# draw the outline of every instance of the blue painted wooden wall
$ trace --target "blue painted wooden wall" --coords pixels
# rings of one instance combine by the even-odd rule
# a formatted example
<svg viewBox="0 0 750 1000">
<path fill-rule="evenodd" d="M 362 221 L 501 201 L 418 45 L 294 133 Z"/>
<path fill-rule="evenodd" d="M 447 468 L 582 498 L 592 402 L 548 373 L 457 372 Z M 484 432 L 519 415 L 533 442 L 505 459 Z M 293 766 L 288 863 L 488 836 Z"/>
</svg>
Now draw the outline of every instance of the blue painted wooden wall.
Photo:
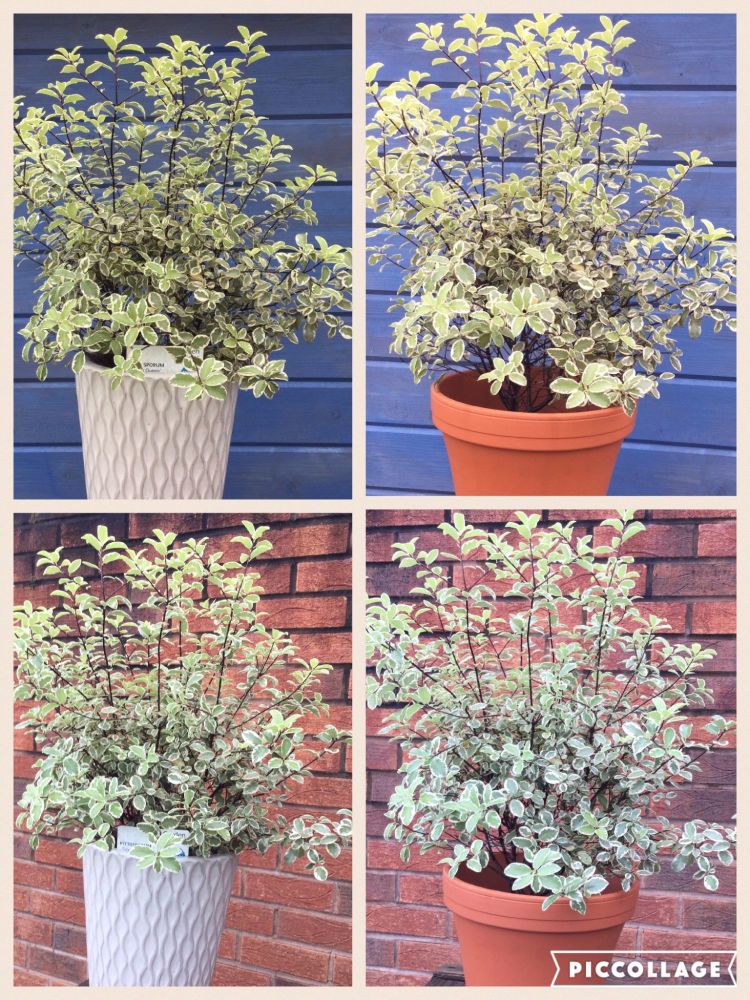
<svg viewBox="0 0 750 1000">
<path fill-rule="evenodd" d="M 240 22 L 268 34 L 264 42 L 271 57 L 255 64 L 257 109 L 269 118 L 269 126 L 295 147 L 295 162 L 321 163 L 336 170 L 338 183 L 319 187 L 314 201 L 319 217 L 319 232 L 329 240 L 351 246 L 351 18 L 339 15 L 260 15 L 248 14 L 172 15 L 18 15 L 15 20 L 15 91 L 29 96 L 55 76 L 46 56 L 57 46 L 83 45 L 88 52 L 99 45 L 94 36 L 122 25 L 148 52 L 173 32 L 211 46 L 218 54 Z M 254 399 L 251 393 L 240 393 L 228 469 L 225 498 L 339 498 L 351 496 L 351 342 L 323 337 L 312 344 L 291 346 L 286 353 L 290 380 L 272 401 Z M 23 339 L 15 335 L 15 494 L 17 498 L 77 498 L 85 496 L 80 438 L 74 387 L 69 369 L 58 365 L 44 384 L 36 381 L 34 369 L 19 358 Z M 23 264 L 17 268 L 14 299 L 15 331 L 21 327 L 32 306 L 34 266 Z"/>
<path fill-rule="evenodd" d="M 654 170 L 664 171 L 674 150 L 699 148 L 715 162 L 680 189 L 688 212 L 735 230 L 736 137 L 735 132 L 735 19 L 733 15 L 637 15 L 626 15 L 635 44 L 620 54 L 625 69 L 617 84 L 624 92 L 632 120 L 646 122 L 663 137 L 652 143 L 648 158 Z M 610 494 L 661 495 L 699 494 L 730 495 L 735 494 L 735 336 L 727 331 L 715 336 L 708 327 L 698 341 L 684 341 L 683 375 L 664 386 L 659 401 L 650 397 L 641 404 L 635 432 L 623 447 L 611 487 Z M 404 360 L 388 353 L 390 313 L 386 310 L 399 282 L 395 269 L 368 268 L 367 324 L 368 340 L 368 494 L 452 493 L 449 469 L 441 436 L 431 425 L 428 384 L 414 385 Z M 443 67 L 431 68 L 429 54 L 407 40 L 416 20 L 455 22 L 455 16 L 371 15 L 368 20 L 367 60 L 384 64 L 378 78 L 386 82 L 413 70 L 430 71 L 438 83 L 453 79 Z M 595 15 L 574 15 L 562 21 L 587 33 L 599 25 Z M 490 17 L 491 23 L 510 28 L 517 17 Z"/>
</svg>

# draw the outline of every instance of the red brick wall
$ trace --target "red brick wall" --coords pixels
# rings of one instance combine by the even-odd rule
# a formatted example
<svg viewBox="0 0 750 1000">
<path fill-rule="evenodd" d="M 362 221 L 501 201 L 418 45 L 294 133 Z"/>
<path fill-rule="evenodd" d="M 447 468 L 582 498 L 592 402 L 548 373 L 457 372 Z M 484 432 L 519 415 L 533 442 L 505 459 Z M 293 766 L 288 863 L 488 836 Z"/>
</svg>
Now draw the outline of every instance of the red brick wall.
<svg viewBox="0 0 750 1000">
<path fill-rule="evenodd" d="M 706 668 L 706 678 L 716 697 L 712 709 L 731 718 L 735 708 L 735 523 L 731 511 L 658 510 L 638 513 L 649 529 L 633 538 L 628 546 L 641 570 L 641 591 L 644 601 L 672 624 L 674 637 L 690 636 L 716 649 L 718 655 Z M 397 780 L 395 770 L 400 763 L 398 746 L 376 733 L 386 709 L 368 713 L 368 983 L 375 985 L 416 985 L 425 983 L 439 966 L 461 962 L 449 912 L 443 907 L 437 865 L 429 855 L 413 857 L 407 865 L 400 861 L 398 845 L 382 839 L 384 806 Z M 620 942 L 622 948 L 695 949 L 733 949 L 735 924 L 735 870 L 722 868 L 719 892 L 707 893 L 689 874 L 666 871 L 646 879 L 634 922 L 627 927 Z M 371 593 L 405 594 L 404 582 L 409 576 L 390 563 L 391 543 L 422 535 L 450 516 L 448 511 L 371 511 L 368 515 L 368 588 Z M 701 817 L 715 821 L 730 821 L 735 809 L 736 762 L 734 749 L 727 748 L 705 757 L 700 775 L 677 798 L 671 812 L 679 820 Z M 512 511 L 466 511 L 467 520 L 478 525 L 497 525 L 512 517 Z M 588 511 L 585 516 L 567 511 L 544 511 L 546 519 L 575 519 L 591 528 L 591 520 L 611 516 L 612 511 Z"/>
<path fill-rule="evenodd" d="M 304 655 L 333 663 L 335 668 L 323 683 L 324 695 L 331 706 L 330 721 L 344 728 L 350 727 L 351 595 L 351 529 L 348 515 L 231 514 L 95 515 L 44 515 L 19 515 L 15 533 L 16 601 L 31 599 L 39 605 L 49 601 L 50 583 L 35 576 L 35 551 L 62 545 L 75 549 L 82 534 L 105 522 L 113 533 L 134 543 L 158 527 L 188 535 L 211 535 L 219 548 L 228 546 L 244 519 L 270 525 L 274 551 L 258 565 L 267 594 L 260 603 L 274 625 L 288 630 Z M 321 883 L 302 873 L 302 865 L 284 866 L 274 853 L 261 858 L 247 851 L 241 857 L 213 984 L 231 986 L 321 984 L 348 985 L 351 981 L 351 863 L 348 851 L 329 864 L 330 880 Z M 33 853 L 25 835 L 15 833 L 15 985 L 77 985 L 86 978 L 84 917 L 81 866 L 74 847 L 59 839 L 45 837 Z M 307 780 L 289 805 L 302 811 L 331 812 L 350 805 L 350 759 L 343 753 L 320 762 L 320 773 Z M 35 752 L 28 733 L 15 731 L 17 795 L 32 773 Z"/>
</svg>

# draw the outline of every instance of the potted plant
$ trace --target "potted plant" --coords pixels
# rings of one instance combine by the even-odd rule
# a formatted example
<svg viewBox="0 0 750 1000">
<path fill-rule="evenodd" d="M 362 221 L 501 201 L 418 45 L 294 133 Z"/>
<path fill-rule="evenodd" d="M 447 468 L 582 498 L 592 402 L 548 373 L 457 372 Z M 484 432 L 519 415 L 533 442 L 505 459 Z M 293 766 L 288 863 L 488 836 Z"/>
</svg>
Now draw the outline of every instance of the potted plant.
<svg viewBox="0 0 750 1000">
<path fill-rule="evenodd" d="M 61 64 L 61 77 L 38 92 L 45 103 L 25 107 L 20 97 L 15 107 L 15 253 L 39 266 L 37 301 L 24 329 L 24 358 L 35 363 L 38 379 L 46 378 L 49 364 L 69 359 L 75 372 L 88 496 L 104 498 L 221 498 L 238 388 L 270 399 L 287 377 L 280 352 L 287 342 L 313 339 L 321 325 L 331 334 L 351 335 L 340 313 L 349 309 L 350 251 L 304 231 L 292 238 L 286 230 L 318 224 L 310 196 L 315 185 L 335 181 L 335 173 L 321 166 L 290 168 L 292 147 L 267 129 L 254 106 L 251 65 L 268 55 L 259 40 L 265 34 L 238 27 L 238 37 L 226 44 L 237 56 L 216 58 L 207 47 L 174 35 L 151 57 L 130 41 L 124 28 L 99 36 L 104 53 L 88 62 L 78 48 L 57 50 L 49 58 Z"/>
<path fill-rule="evenodd" d="M 443 871 L 444 898 L 455 919 L 467 985 L 551 985 L 554 972 L 551 950 L 611 951 L 635 907 L 641 875 L 657 871 L 669 854 L 675 871 L 690 866 L 709 891 L 718 888 L 717 866 L 732 863 L 733 830 L 700 819 L 680 825 L 663 808 L 699 768 L 700 757 L 723 742 L 732 724 L 716 714 L 700 733 L 690 720 L 689 710 L 703 710 L 712 695 L 698 671 L 715 653 L 695 643 L 672 642 L 662 634 L 669 626 L 659 616 L 640 612 L 633 592 L 638 574 L 622 547 L 644 527 L 627 513 L 602 521 L 612 541 L 594 541 L 571 522 L 538 527 L 539 515 L 516 512 L 516 520 L 494 532 L 472 527 L 459 512 L 440 528 L 448 549 L 420 548 L 418 539 L 394 545 L 394 558 L 402 568 L 416 567 L 417 582 L 407 603 L 393 603 L 386 594 L 370 600 L 367 629 L 375 673 L 368 680 L 368 707 L 391 705 L 383 731 L 402 744 L 401 781 L 390 799 L 385 835 L 402 844 L 402 854 L 433 852 Z"/>
<path fill-rule="evenodd" d="M 717 330 L 735 325 L 723 305 L 731 303 L 736 254 L 729 231 L 687 216 L 677 189 L 698 169 L 711 163 L 700 151 L 675 152 L 675 163 L 665 171 L 644 169 L 639 163 L 656 135 L 646 124 L 622 124 L 627 106 L 614 84 L 622 70 L 615 57 L 634 40 L 620 33 L 627 21 L 601 17 L 601 29 L 581 38 L 575 28 L 556 25 L 560 15 L 525 17 L 510 31 L 489 25 L 484 14 L 460 16 L 448 37 L 440 24 L 419 23 L 410 38 L 432 55 L 441 83 L 418 71 L 381 87 L 377 78 L 381 63 L 369 67 L 368 203 L 373 217 L 371 264 L 397 267 L 400 280 L 391 350 L 408 358 L 415 382 L 438 372 L 431 389 L 432 420 L 444 435 L 456 494 L 606 494 L 621 442 L 633 430 L 638 400 L 648 394 L 658 397 L 658 384 L 680 370 L 679 328 L 696 338 L 706 317 Z"/>
<path fill-rule="evenodd" d="M 19 827 L 30 830 L 32 848 L 42 834 L 72 831 L 83 862 L 89 980 L 91 986 L 209 986 L 239 853 L 247 848 L 262 853 L 279 846 L 288 862 L 301 857 L 317 879 L 327 878 L 326 857 L 336 857 L 350 838 L 350 813 L 343 809 L 334 817 L 284 814 L 284 803 L 296 783 L 303 783 L 313 762 L 337 751 L 349 734 L 331 725 L 321 725 L 316 736 L 305 738 L 310 722 L 328 710 L 316 685 L 331 668 L 317 660 L 303 661 L 286 632 L 265 625 L 258 603 L 262 590 L 253 562 L 272 548 L 265 529 L 244 521 L 245 533 L 232 540 L 236 556 L 212 550 L 206 537 L 175 544 L 175 534 L 158 530 L 135 551 L 102 527 L 82 539 L 96 553 L 93 559 L 65 558 L 61 549 L 40 552 L 38 564 L 44 576 L 55 577 L 58 608 L 34 608 L 29 601 L 14 611 L 18 680 L 15 697 L 26 702 L 20 725 L 33 733 L 42 756 L 20 802 Z"/>
</svg>

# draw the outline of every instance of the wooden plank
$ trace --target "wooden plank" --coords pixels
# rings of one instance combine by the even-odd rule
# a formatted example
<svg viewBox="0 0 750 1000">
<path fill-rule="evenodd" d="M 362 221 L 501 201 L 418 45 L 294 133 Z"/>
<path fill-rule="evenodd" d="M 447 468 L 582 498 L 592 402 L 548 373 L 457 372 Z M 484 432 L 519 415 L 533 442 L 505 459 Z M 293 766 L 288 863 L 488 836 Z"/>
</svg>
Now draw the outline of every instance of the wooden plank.
<svg viewBox="0 0 750 1000">
<path fill-rule="evenodd" d="M 609 126 L 620 128 L 645 123 L 660 137 L 650 140 L 648 152 L 639 162 L 658 161 L 674 162 L 674 150 L 699 149 L 716 163 L 733 164 L 736 160 L 736 97 L 734 91 L 679 90 L 675 91 L 635 91 L 624 95 L 624 103 L 628 109 L 628 115 L 617 114 L 608 119 Z M 461 113 L 467 102 L 451 98 L 449 89 L 433 95 L 431 106 L 440 109 L 445 118 Z M 521 138 L 508 141 L 507 149 L 517 155 L 525 155 Z"/>
<path fill-rule="evenodd" d="M 159 41 L 168 41 L 171 34 L 178 33 L 184 38 L 211 45 L 215 52 L 228 40 L 237 36 L 236 26 L 241 23 L 254 31 L 259 30 L 268 33 L 264 43 L 267 49 L 351 44 L 351 16 L 336 14 L 271 14 L 249 11 L 244 13 L 169 14 L 75 13 L 16 14 L 14 18 L 14 47 L 18 50 L 47 51 L 59 46 L 70 48 L 81 44 L 85 51 L 101 44 L 94 39 L 97 33 L 110 33 L 119 25 L 128 29 L 130 40 L 149 48 Z"/>
<path fill-rule="evenodd" d="M 736 78 L 736 17 L 732 14 L 651 14 L 629 13 L 623 15 L 630 23 L 623 33 L 635 38 L 636 42 L 615 59 L 624 71 L 616 83 L 621 86 L 734 85 Z M 453 79 L 445 66 L 431 67 L 431 53 L 423 52 L 418 42 L 407 41 L 417 21 L 443 21 L 447 35 L 456 19 L 453 15 L 372 14 L 367 17 L 367 62 L 382 62 L 381 79 L 391 79 L 409 69 L 431 72 L 436 79 Z M 561 25 L 577 27 L 582 36 L 600 27 L 598 15 L 578 13 L 564 16 Z M 517 14 L 498 15 L 493 13 L 488 18 L 489 23 L 510 30 L 519 18 Z M 504 51 L 499 48 L 488 51 L 497 58 Z M 619 15 L 609 14 L 615 20 Z"/>
<path fill-rule="evenodd" d="M 278 183 L 282 180 L 299 175 L 299 164 L 319 164 L 333 170 L 339 183 L 351 183 L 352 176 L 351 157 L 351 119 L 347 117 L 335 118 L 317 118 L 279 119 L 267 124 L 266 130 L 269 135 L 277 135 L 292 148 L 290 163 L 279 165 L 273 179 Z M 153 170 L 166 165 L 167 153 L 152 149 L 149 167 Z M 102 186 L 105 190 L 108 186 L 105 182 Z M 317 190 L 323 190 L 323 184 Z"/>
<path fill-rule="evenodd" d="M 733 453 L 719 450 L 673 446 L 657 446 L 626 442 L 623 446 L 609 495 L 702 495 L 733 496 L 735 491 L 735 457 Z M 452 494 L 452 485 L 442 437 L 435 429 L 372 426 L 368 429 L 367 447 L 368 493 L 393 490 L 420 495 L 435 493 Z"/>
<path fill-rule="evenodd" d="M 717 334 L 713 334 L 713 321 L 704 318 L 701 338 L 692 340 L 685 330 L 678 331 L 677 338 L 684 350 L 682 375 L 734 379 L 736 375 L 736 334 L 726 329 Z M 391 342 L 391 326 L 398 318 L 398 312 L 387 312 L 391 300 L 388 295 L 370 294 L 367 298 L 367 356 L 373 360 L 399 359 L 388 350 Z"/>
<path fill-rule="evenodd" d="M 252 71 L 257 81 L 253 86 L 254 103 L 258 113 L 272 119 L 287 116 L 298 118 L 304 116 L 318 117 L 334 115 L 345 116 L 351 114 L 351 51 L 346 49 L 322 49 L 301 51 L 287 50 L 276 51 L 268 58 L 254 64 Z M 21 52 L 16 54 L 14 62 L 14 94 L 25 94 L 27 105 L 48 108 L 55 102 L 51 97 L 36 94 L 37 90 L 46 86 L 58 76 L 57 63 L 48 64 L 44 56 Z"/>
<path fill-rule="evenodd" d="M 270 445 L 334 445 L 349 444 L 351 440 L 351 391 L 348 383 L 314 381 L 310 382 L 292 382 L 282 388 L 273 401 L 256 399 L 249 391 L 239 394 L 232 440 L 233 445 L 251 444 Z M 80 438 L 75 388 L 72 382 L 53 382 L 43 386 L 33 383 L 20 383 L 14 387 L 14 408 L 16 441 L 17 445 L 79 444 Z"/>
<path fill-rule="evenodd" d="M 708 218 L 717 226 L 723 226 L 734 232 L 736 225 L 736 167 L 703 167 L 692 173 L 679 188 L 678 192 L 685 205 L 686 214 L 693 215 L 698 219 Z M 656 177 L 666 177 L 667 167 L 652 165 L 647 170 L 649 175 Z M 514 171 L 528 171 L 529 165 L 514 160 Z M 368 232 L 376 228 L 373 213 L 368 210 Z M 377 239 L 375 235 L 370 235 L 367 242 L 372 243 Z M 633 199 L 632 206 L 637 209 L 638 203 Z"/>
<path fill-rule="evenodd" d="M 685 445 L 705 445 L 732 448 L 736 441 L 735 406 L 735 384 L 727 382 L 679 378 L 662 386 L 660 400 L 648 397 L 641 401 L 633 440 L 667 442 Z M 369 362 L 367 382 L 368 420 L 372 423 L 430 427 L 429 385 L 425 380 L 415 386 L 409 368 L 404 363 L 392 362 Z"/>
<path fill-rule="evenodd" d="M 351 496 L 351 450 L 344 448 L 304 448 L 244 447 L 231 449 L 225 492 L 225 499 L 342 499 Z M 15 460 L 15 499 L 82 499 L 85 494 L 81 450 L 70 446 L 51 449 L 28 447 L 17 449 Z"/>
<path fill-rule="evenodd" d="M 303 341 L 297 344 L 288 344 L 279 355 L 287 360 L 286 370 L 290 378 L 342 380 L 351 378 L 351 342 L 339 336 L 332 338 L 327 337 L 324 331 L 311 343 Z M 35 376 L 35 366 L 23 361 L 21 354 L 24 343 L 23 338 L 18 335 L 18 331 L 24 324 L 26 317 L 15 316 L 14 321 L 14 378 L 16 382 L 31 382 L 40 386 Z M 72 381 L 72 373 L 68 365 L 60 363 L 50 366 L 48 380 L 65 380 Z M 350 322 L 352 314 L 346 314 Z"/>
<path fill-rule="evenodd" d="M 319 224 L 313 229 L 300 223 L 292 224 L 285 233 L 284 238 L 292 241 L 296 233 L 308 231 L 311 237 L 317 234 L 332 242 L 347 246 L 351 246 L 351 188 L 346 185 L 323 185 L 316 190 L 313 197 L 314 205 L 318 214 Z M 35 299 L 34 284 L 38 269 L 28 261 L 19 258 L 16 263 L 14 285 L 14 311 L 17 315 L 29 314 L 32 310 Z"/>
</svg>

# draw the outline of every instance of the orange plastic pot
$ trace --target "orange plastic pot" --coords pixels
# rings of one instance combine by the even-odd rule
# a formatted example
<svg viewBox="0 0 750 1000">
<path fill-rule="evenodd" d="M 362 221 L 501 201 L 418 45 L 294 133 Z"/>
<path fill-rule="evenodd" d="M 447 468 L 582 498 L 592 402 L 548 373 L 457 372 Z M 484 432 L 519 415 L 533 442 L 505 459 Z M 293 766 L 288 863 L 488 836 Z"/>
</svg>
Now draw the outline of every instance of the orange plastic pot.
<svg viewBox="0 0 750 1000">
<path fill-rule="evenodd" d="M 445 375 L 431 387 L 432 420 L 444 436 L 456 495 L 542 495 L 606 495 L 622 442 L 634 429 L 635 413 L 629 417 L 620 407 L 596 408 L 591 406 L 569 411 L 561 399 L 537 413 L 508 411 L 497 396 L 491 395 L 488 384 L 471 371 Z"/>
<path fill-rule="evenodd" d="M 462 868 L 454 879 L 443 873 L 444 901 L 453 914 L 461 951 L 466 986 L 550 986 L 555 976 L 556 968 L 552 951 L 607 952 L 611 957 L 625 923 L 633 917 L 639 888 L 637 881 L 626 893 L 615 883 L 601 895 L 589 898 L 585 915 L 577 914 L 564 899 L 556 902 L 545 911 L 541 910 L 543 898 L 509 892 L 507 880 L 488 870 L 478 873 Z M 555 984 L 571 984 L 564 955 Z"/>
</svg>

